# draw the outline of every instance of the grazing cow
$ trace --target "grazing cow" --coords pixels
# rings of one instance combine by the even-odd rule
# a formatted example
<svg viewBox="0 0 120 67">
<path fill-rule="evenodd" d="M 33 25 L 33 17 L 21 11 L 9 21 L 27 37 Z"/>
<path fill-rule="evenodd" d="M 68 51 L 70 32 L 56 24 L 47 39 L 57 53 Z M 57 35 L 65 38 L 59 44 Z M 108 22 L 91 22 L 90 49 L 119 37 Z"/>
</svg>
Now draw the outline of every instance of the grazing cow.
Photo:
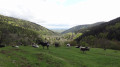
<svg viewBox="0 0 120 67">
<path fill-rule="evenodd" d="M 78 46 L 74 46 L 77 48 L 80 48 L 79 44 Z"/>
<path fill-rule="evenodd" d="M 70 47 L 70 44 L 69 43 L 65 46 Z"/>
<path fill-rule="evenodd" d="M 34 43 L 32 46 L 32 47 L 39 48 L 39 46 L 38 45 Z"/>
<path fill-rule="evenodd" d="M 80 47 L 80 50 L 83 51 L 84 54 L 84 51 L 89 51 L 91 49 L 88 47 Z"/>
<path fill-rule="evenodd" d="M 59 43 L 55 43 L 55 47 L 59 47 Z"/>
<path fill-rule="evenodd" d="M 51 45 L 47 42 L 39 42 L 40 46 L 41 44 L 44 50 L 45 45 L 47 48 L 48 49 L 49 49 L 49 45 Z"/>
<path fill-rule="evenodd" d="M 14 47 L 19 48 L 19 46 L 15 45 L 17 46 L 11 46 Z"/>
<path fill-rule="evenodd" d="M 0 45 L 0 48 L 5 47 L 5 45 Z"/>
</svg>

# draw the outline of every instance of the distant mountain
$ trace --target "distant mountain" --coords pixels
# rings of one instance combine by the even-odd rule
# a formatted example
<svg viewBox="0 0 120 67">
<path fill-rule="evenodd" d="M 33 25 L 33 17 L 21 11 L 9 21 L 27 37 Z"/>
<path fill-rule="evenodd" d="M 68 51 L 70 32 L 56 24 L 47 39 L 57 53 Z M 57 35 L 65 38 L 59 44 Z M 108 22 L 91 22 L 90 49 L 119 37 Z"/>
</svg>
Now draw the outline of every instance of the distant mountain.
<svg viewBox="0 0 120 67">
<path fill-rule="evenodd" d="M 22 45 L 20 44 L 25 45 L 30 45 L 34 43 L 37 43 L 37 40 L 43 41 L 44 40 L 42 35 L 48 35 L 57 34 L 53 32 L 54 31 L 49 30 L 46 28 L 37 24 L 35 24 L 35 23 L 20 19 L 9 17 L 1 15 L 0 16 L 0 45 Z"/>
<path fill-rule="evenodd" d="M 60 33 L 66 30 L 67 29 L 50 29 L 55 32 Z"/>
<path fill-rule="evenodd" d="M 103 23 L 97 26 L 95 26 L 89 29 L 89 31 L 84 32 L 82 36 L 81 36 L 76 39 L 75 40 L 75 41 L 80 42 L 84 42 L 88 43 L 88 44 L 93 46 L 96 47 L 100 47 L 104 46 L 105 47 L 106 46 L 113 49 L 120 49 L 120 44 L 119 46 L 120 42 L 119 43 L 120 39 L 120 17 L 117 18 L 105 23 Z"/>
<path fill-rule="evenodd" d="M 64 32 L 61 33 L 63 34 L 71 32 L 82 32 L 86 31 L 90 28 L 94 26 L 100 25 L 101 24 L 105 22 L 99 22 L 97 23 L 92 24 L 80 25 L 76 26 L 64 31 Z"/>
</svg>

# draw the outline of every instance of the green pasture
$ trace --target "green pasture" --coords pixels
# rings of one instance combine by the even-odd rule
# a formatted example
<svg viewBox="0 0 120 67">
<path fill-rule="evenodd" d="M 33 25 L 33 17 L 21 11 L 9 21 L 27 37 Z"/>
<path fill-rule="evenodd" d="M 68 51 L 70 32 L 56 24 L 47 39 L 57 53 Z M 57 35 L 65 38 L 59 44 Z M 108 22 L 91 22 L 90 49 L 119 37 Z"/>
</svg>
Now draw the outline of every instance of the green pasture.
<svg viewBox="0 0 120 67">
<path fill-rule="evenodd" d="M 102 49 L 98 48 L 91 48 L 89 52 L 88 50 L 86 53 L 81 52 L 79 48 L 71 47 L 70 48 L 61 46 L 61 47 L 56 48 L 52 46 L 51 45 L 48 51 L 45 47 L 45 49 L 42 49 L 41 45 L 40 48 L 34 48 L 30 46 L 20 46 L 19 48 L 15 48 L 10 46 L 6 46 L 8 47 L 0 48 L 0 67 L 120 67 L 120 51 L 116 50 L 112 50 L 108 49 L 106 51 Z"/>
</svg>

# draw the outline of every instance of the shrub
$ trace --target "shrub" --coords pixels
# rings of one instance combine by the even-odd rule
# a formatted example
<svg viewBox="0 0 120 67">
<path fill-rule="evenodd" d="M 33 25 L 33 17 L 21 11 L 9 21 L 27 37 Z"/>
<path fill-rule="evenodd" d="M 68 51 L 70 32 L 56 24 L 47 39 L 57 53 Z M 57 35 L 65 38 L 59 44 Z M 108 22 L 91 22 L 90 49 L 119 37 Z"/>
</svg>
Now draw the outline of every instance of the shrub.
<svg viewBox="0 0 120 67">
<path fill-rule="evenodd" d="M 72 46 L 76 46 L 77 44 L 77 42 L 75 41 L 71 41 L 68 43 Z"/>
</svg>

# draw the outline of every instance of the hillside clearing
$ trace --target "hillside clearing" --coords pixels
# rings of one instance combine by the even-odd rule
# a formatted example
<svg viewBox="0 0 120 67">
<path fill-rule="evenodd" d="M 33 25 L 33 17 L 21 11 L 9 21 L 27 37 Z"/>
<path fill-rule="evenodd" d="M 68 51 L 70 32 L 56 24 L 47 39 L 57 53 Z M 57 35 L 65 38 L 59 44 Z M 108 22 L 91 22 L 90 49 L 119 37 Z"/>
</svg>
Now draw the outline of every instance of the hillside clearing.
<svg viewBox="0 0 120 67">
<path fill-rule="evenodd" d="M 74 47 L 66 48 L 68 47 L 62 47 L 56 48 L 52 46 L 51 46 L 49 50 L 45 49 L 42 49 L 42 47 L 38 48 L 34 48 L 30 46 L 20 46 L 20 48 L 15 48 L 8 46 L 9 47 L 1 48 L 0 49 L 0 67 L 118 67 L 120 66 L 119 61 L 120 63 L 120 51 L 114 50 L 108 50 L 104 51 L 103 49 L 97 48 L 91 48 L 91 50 L 86 52 L 85 54 L 80 51 L 81 50 Z"/>
</svg>

